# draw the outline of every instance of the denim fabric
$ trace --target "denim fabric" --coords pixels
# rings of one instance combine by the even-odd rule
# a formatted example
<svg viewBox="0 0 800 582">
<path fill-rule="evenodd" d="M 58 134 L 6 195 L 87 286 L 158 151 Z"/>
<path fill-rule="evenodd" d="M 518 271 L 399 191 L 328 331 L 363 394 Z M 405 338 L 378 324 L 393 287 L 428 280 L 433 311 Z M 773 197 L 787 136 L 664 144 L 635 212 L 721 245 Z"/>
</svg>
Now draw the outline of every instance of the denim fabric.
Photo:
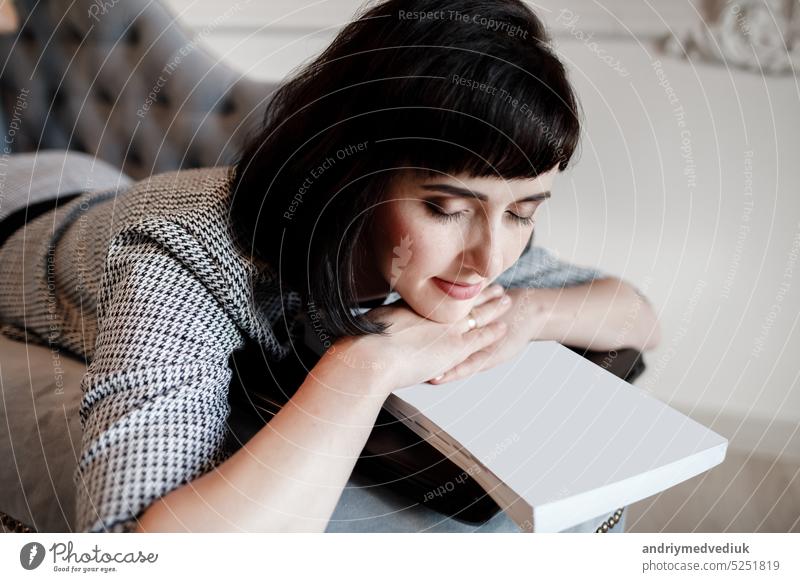
<svg viewBox="0 0 800 582">
<path fill-rule="evenodd" d="M 364 477 L 354 474 L 350 478 L 335 509 L 325 532 L 400 532 L 407 533 L 448 532 L 519 533 L 520 529 L 507 514 L 501 511 L 485 523 L 478 525 L 470 525 L 445 516 L 421 504 L 412 502 L 385 487 L 375 486 Z M 602 515 L 568 529 L 561 533 L 594 532 L 614 511 L 610 511 L 608 515 Z M 626 511 L 623 511 L 622 518 L 608 533 L 623 533 Z"/>
</svg>

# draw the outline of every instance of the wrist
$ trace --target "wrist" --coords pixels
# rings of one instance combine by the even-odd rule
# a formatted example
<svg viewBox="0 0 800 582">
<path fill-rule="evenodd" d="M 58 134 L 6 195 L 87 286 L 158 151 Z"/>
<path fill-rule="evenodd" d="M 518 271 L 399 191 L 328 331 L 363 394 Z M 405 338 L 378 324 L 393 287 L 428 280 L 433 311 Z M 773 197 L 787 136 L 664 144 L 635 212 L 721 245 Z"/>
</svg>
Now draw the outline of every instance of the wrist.
<svg viewBox="0 0 800 582">
<path fill-rule="evenodd" d="M 391 383 L 391 372 L 389 364 L 385 359 L 376 356 L 376 351 L 371 348 L 372 342 L 370 336 L 346 336 L 336 340 L 323 355 L 318 363 L 342 379 L 343 383 L 347 385 L 347 390 L 361 396 L 380 397 L 385 399 L 394 388 Z"/>
<path fill-rule="evenodd" d="M 561 342 L 573 327 L 575 320 L 574 316 L 565 306 L 558 303 L 561 289 L 539 288 L 529 288 L 522 291 L 523 295 L 521 302 L 521 316 L 526 326 L 529 341 L 540 341 L 551 340 Z"/>
</svg>

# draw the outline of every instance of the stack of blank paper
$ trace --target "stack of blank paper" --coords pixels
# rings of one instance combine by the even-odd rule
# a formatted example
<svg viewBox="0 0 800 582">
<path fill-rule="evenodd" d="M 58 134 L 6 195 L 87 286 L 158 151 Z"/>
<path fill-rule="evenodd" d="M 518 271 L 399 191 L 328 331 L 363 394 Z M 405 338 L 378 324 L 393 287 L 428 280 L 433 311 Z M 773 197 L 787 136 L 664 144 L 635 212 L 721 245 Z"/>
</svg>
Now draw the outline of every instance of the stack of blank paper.
<svg viewBox="0 0 800 582">
<path fill-rule="evenodd" d="M 557 532 L 655 494 L 714 467 L 724 459 L 728 440 L 558 343 L 551 341 L 534 341 L 514 360 L 458 381 L 440 385 L 422 384 L 393 391 L 384 407 L 470 474 L 526 532 Z"/>
</svg>

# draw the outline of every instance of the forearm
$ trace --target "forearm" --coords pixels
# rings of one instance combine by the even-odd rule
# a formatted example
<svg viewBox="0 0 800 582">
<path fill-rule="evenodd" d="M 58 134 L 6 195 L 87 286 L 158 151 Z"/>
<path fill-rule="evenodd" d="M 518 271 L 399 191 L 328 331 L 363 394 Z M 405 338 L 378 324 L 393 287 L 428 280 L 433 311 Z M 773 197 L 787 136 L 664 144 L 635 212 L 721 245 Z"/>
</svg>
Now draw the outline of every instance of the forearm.
<svg viewBox="0 0 800 582">
<path fill-rule="evenodd" d="M 375 423 L 379 411 L 389 391 L 380 375 L 370 371 L 348 367 L 341 358 L 326 354 L 288 402 L 250 441 L 222 464 L 191 483 L 171 492 L 149 507 L 140 520 L 140 531 L 324 531 L 357 460 Z"/>
<path fill-rule="evenodd" d="M 536 306 L 536 316 L 532 325 L 533 339 L 551 339 L 566 345 L 601 351 L 630 347 L 642 351 L 652 349 L 660 342 L 660 331 L 657 315 L 648 301 L 637 293 L 634 288 L 617 278 L 604 278 L 582 285 L 557 289 L 527 289 L 532 295 L 528 300 Z"/>
</svg>

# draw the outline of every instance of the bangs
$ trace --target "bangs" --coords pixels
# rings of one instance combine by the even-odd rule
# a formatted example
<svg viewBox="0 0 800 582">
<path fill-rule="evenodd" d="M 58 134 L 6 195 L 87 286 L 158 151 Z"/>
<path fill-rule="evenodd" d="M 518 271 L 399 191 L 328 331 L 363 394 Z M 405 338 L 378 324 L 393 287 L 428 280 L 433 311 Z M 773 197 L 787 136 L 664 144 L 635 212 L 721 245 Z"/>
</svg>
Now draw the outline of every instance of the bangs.
<svg viewBox="0 0 800 582">
<path fill-rule="evenodd" d="M 530 51 L 537 62 L 515 64 L 503 59 L 503 55 L 485 55 L 467 60 L 450 47 L 437 58 L 437 51 L 427 48 L 423 62 L 415 61 L 413 73 L 371 83 L 371 111 L 363 113 L 367 136 L 375 143 L 375 152 L 383 168 L 404 167 L 417 170 L 483 177 L 489 176 L 513 179 L 533 178 L 557 166 L 563 172 L 575 152 L 580 136 L 580 123 L 577 103 L 560 62 L 544 48 Z M 412 59 L 419 47 L 405 47 Z"/>
</svg>

